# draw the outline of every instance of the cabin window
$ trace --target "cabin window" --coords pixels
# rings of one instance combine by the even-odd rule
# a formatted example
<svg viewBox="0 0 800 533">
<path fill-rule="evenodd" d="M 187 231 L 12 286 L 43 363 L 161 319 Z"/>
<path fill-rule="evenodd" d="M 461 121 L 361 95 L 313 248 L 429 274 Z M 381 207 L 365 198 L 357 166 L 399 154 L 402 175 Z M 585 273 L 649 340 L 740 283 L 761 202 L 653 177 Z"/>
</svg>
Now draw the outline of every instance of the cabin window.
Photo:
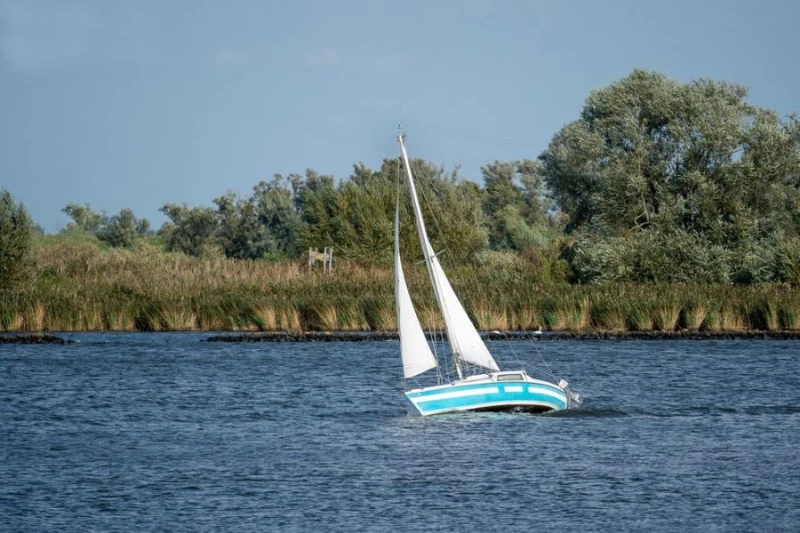
<svg viewBox="0 0 800 533">
<path fill-rule="evenodd" d="M 519 381 L 523 380 L 523 378 L 521 374 L 503 374 L 497 376 L 497 380 L 500 381 Z"/>
</svg>

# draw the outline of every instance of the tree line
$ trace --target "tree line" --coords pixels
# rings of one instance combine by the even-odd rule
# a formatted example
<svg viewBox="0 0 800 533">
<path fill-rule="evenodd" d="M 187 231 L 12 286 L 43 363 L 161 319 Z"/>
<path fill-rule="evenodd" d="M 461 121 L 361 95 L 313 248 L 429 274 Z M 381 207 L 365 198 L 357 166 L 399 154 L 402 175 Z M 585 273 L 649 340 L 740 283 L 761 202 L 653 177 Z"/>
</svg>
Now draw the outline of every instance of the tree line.
<svg viewBox="0 0 800 533">
<path fill-rule="evenodd" d="M 578 117 L 555 134 L 546 150 L 535 159 L 490 163 L 481 168 L 483 185 L 460 178 L 458 169 L 449 171 L 422 160 L 412 161 L 432 237 L 436 250 L 447 250 L 443 260 L 479 261 L 505 254 L 548 268 L 572 283 L 614 282 L 687 282 L 720 283 L 800 282 L 800 120 L 795 114 L 782 119 L 776 112 L 746 102 L 747 89 L 733 83 L 701 79 L 682 84 L 660 73 L 637 69 L 626 77 L 589 94 Z M 299 258 L 307 248 L 335 247 L 337 255 L 366 265 L 391 263 L 394 210 L 400 167 L 398 159 L 386 159 L 376 171 L 358 163 L 349 177 L 340 181 L 312 170 L 259 182 L 248 197 L 228 193 L 213 200 L 213 208 L 170 203 L 160 207 L 168 220 L 157 232 L 127 209 L 111 217 L 74 203 L 63 209 L 72 220 L 63 232 L 89 233 L 111 246 L 131 247 L 147 235 L 157 234 L 166 250 L 197 256 L 222 255 L 233 258 L 276 261 Z M 409 252 L 418 248 L 406 196 L 403 192 L 401 247 Z M 3 225 L 20 224 L 19 207 L 7 193 L 0 200 L 0 237 Z M 0 245 L 15 247 L 5 236 Z"/>
<path fill-rule="evenodd" d="M 275 261 L 296 259 L 308 248 L 335 247 L 338 256 L 364 264 L 390 263 L 392 257 L 394 212 L 401 172 L 398 159 L 386 159 L 377 171 L 358 163 L 348 178 L 337 183 L 334 177 L 307 170 L 305 174 L 276 175 L 254 186 L 252 194 L 244 197 L 228 193 L 213 200 L 214 207 L 191 207 L 185 204 L 168 203 L 159 209 L 169 220 L 155 232 L 150 231 L 147 220 L 137 219 L 129 209 L 112 217 L 93 211 L 89 205 L 70 204 L 63 210 L 72 220 L 62 232 L 89 234 L 112 246 L 134 246 L 137 240 L 150 234 L 159 235 L 167 251 L 176 251 L 199 257 L 222 255 L 232 258 Z M 412 166 L 418 178 L 419 196 L 432 207 L 426 211 L 434 243 L 441 248 L 447 247 L 457 257 L 470 259 L 486 249 L 522 251 L 533 246 L 546 246 L 558 233 L 557 215 L 548 199 L 537 161 L 493 162 L 483 167 L 484 186 L 459 178 L 457 170 L 449 171 L 422 160 L 413 160 Z M 406 194 L 399 192 L 404 209 L 401 239 L 406 249 L 415 250 L 418 246 Z"/>
</svg>

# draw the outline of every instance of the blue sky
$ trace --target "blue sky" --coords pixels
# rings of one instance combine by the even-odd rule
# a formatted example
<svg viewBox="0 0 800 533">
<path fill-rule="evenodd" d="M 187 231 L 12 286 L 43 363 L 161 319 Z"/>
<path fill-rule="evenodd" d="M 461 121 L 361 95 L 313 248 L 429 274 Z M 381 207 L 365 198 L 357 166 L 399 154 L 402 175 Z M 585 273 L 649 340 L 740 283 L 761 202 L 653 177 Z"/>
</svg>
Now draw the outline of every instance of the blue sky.
<svg viewBox="0 0 800 533">
<path fill-rule="evenodd" d="M 394 136 L 400 123 L 406 128 L 410 153 L 450 168 L 459 163 L 462 177 L 480 180 L 480 167 L 492 161 L 537 157 L 561 126 L 576 118 L 590 90 L 607 85 L 638 67 L 660 71 L 681 82 L 701 77 L 737 82 L 750 88 L 749 102 L 786 114 L 799 110 L 800 2 L 786 1 L 536 1 L 433 0 L 311 1 L 195 1 L 191 0 L 83 1 L 0 0 L 0 185 L 25 204 L 36 222 L 53 234 L 69 221 L 61 208 L 74 201 L 114 214 L 127 207 L 158 226 L 165 221 L 158 208 L 169 202 L 204 205 L 228 191 L 248 196 L 256 183 L 277 173 L 302 173 L 308 168 L 344 179 L 357 161 L 375 169 L 383 159 L 398 154 Z"/>
</svg>

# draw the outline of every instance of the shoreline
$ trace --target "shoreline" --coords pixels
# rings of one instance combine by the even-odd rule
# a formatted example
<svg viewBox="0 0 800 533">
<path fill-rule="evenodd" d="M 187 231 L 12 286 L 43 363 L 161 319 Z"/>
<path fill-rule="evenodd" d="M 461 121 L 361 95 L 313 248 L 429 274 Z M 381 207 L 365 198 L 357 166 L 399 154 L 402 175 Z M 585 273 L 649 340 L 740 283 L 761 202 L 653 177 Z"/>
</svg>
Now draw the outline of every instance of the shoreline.
<svg viewBox="0 0 800 533">
<path fill-rule="evenodd" d="M 665 332 L 655 331 L 597 331 L 591 332 L 569 331 L 553 331 L 537 332 L 536 331 L 504 331 L 480 332 L 482 339 L 489 341 L 516 340 L 526 340 L 546 342 L 569 341 L 692 340 L 800 340 L 800 331 L 690 331 L 686 330 Z M 335 331 L 331 332 L 317 331 L 274 331 L 266 332 L 215 333 L 199 342 L 360 342 L 395 341 L 399 338 L 397 331 Z M 92 333 L 96 332 L 23 333 L 5 332 L 0 335 L 0 344 L 73 344 L 80 341 L 63 338 L 59 334 Z M 185 332 L 152 332 L 156 333 L 187 333 Z"/>
<path fill-rule="evenodd" d="M 481 338 L 491 341 L 512 340 L 556 341 L 610 340 L 615 341 L 636 340 L 800 340 L 800 331 L 745 331 L 737 332 L 715 331 L 683 331 L 661 332 L 656 331 L 640 332 L 633 331 L 579 332 L 552 332 L 510 331 L 502 332 L 495 331 L 491 332 L 481 332 Z M 282 332 L 230 333 L 213 335 L 202 342 L 353 342 L 398 340 L 398 334 L 394 331 L 370 332 Z"/>
<path fill-rule="evenodd" d="M 26 333 L 22 334 L 12 333 L 4 333 L 0 335 L 0 344 L 74 344 L 76 341 L 69 339 L 65 339 L 61 337 L 47 333 Z"/>
</svg>

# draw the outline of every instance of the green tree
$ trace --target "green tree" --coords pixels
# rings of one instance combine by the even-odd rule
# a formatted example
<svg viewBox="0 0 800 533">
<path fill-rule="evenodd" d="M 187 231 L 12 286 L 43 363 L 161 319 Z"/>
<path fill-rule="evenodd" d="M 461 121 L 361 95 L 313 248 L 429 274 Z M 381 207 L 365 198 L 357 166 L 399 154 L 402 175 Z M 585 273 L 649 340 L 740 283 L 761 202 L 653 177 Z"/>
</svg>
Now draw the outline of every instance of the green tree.
<svg viewBox="0 0 800 533">
<path fill-rule="evenodd" d="M 552 201 L 548 196 L 538 161 L 527 160 L 510 162 L 495 162 L 481 168 L 486 193 L 484 197 L 483 207 L 486 214 L 489 228 L 489 241 L 492 248 L 497 250 L 508 249 L 522 251 L 532 246 L 542 247 L 551 244 L 558 232 L 552 218 Z"/>
<path fill-rule="evenodd" d="M 300 253 L 299 236 L 301 229 L 301 217 L 296 208 L 295 191 L 296 183 L 291 177 L 285 178 L 279 174 L 275 174 L 271 182 L 261 181 L 255 186 L 252 201 L 255 213 L 260 237 L 257 248 L 253 250 L 252 257 L 261 257 L 271 259 L 295 258 Z"/>
<path fill-rule="evenodd" d="M 138 240 L 146 235 L 150 228 L 150 222 L 146 219 L 137 219 L 131 209 L 122 209 L 119 214 L 112 217 L 97 231 L 97 238 L 113 247 L 124 247 L 129 248 L 133 247 Z"/>
<path fill-rule="evenodd" d="M 167 251 L 179 251 L 186 254 L 200 257 L 214 254 L 219 252 L 217 233 L 219 222 L 217 215 L 214 209 L 206 207 L 198 207 L 190 208 L 185 204 L 179 205 L 170 203 L 165 205 L 159 210 L 171 220 L 161 226 L 158 233 L 164 238 Z"/>
<path fill-rule="evenodd" d="M 327 246 L 336 246 L 335 239 L 335 222 L 337 214 L 336 199 L 336 190 L 333 176 L 321 175 L 308 168 L 304 179 L 299 180 L 296 189 L 296 199 L 298 210 L 303 222 L 299 237 L 301 246 L 305 248 L 323 248 Z"/>
<path fill-rule="evenodd" d="M 683 85 L 658 73 L 635 69 L 628 77 L 591 93 L 578 120 L 569 124 L 557 133 L 541 157 L 543 176 L 568 220 L 567 230 L 576 234 L 579 248 L 590 242 L 633 249 L 645 243 L 682 242 L 687 254 L 701 258 L 709 246 L 719 246 L 731 252 L 726 269 L 733 273 L 739 268 L 733 263 L 742 251 L 759 247 L 780 232 L 787 238 L 800 233 L 797 211 L 800 176 L 800 153 L 795 118 L 782 122 L 774 112 L 746 103 L 746 88 L 733 84 L 700 79 Z M 595 279 L 601 270 L 623 272 L 629 265 L 579 261 L 579 279 Z M 681 278 L 681 266 L 672 261 L 660 264 L 658 278 Z M 628 275 L 632 279 L 653 277 L 642 271 Z M 620 247 L 619 252 L 604 257 L 628 257 Z M 639 238 L 639 232 L 654 232 L 653 237 Z M 732 275 L 733 280 L 757 279 Z M 661 253 L 656 245 L 651 253 Z M 763 274 L 769 270 L 755 269 Z"/>
<path fill-rule="evenodd" d="M 226 257 L 235 257 L 239 258 L 248 257 L 248 251 L 252 248 L 251 242 L 253 238 L 250 232 L 245 230 L 247 223 L 254 216 L 252 203 L 245 199 L 238 198 L 233 192 L 229 192 L 224 195 L 213 200 L 217 207 L 217 216 L 220 223 L 216 233 L 218 241 Z"/>
<path fill-rule="evenodd" d="M 476 256 L 488 247 L 487 218 L 482 208 L 484 193 L 475 182 L 460 179 L 458 166 L 449 171 L 420 159 L 412 159 L 410 163 L 414 174 L 418 194 L 431 243 L 436 251 L 446 251 L 439 258 L 446 264 L 458 265 L 475 260 Z M 411 251 L 421 259 L 421 252 L 411 209 L 405 174 L 397 159 L 384 160 L 380 173 L 391 191 L 387 207 L 387 216 L 393 221 L 396 194 L 400 193 L 401 207 L 401 250 Z M 398 178 L 401 183 L 398 190 Z"/>
<path fill-rule="evenodd" d="M 474 261 L 477 255 L 488 247 L 487 217 L 482 207 L 484 193 L 475 182 L 460 179 L 458 166 L 450 171 L 420 159 L 415 159 L 410 162 L 417 186 L 417 190 L 430 239 L 435 250 L 447 250 L 440 258 L 443 263 L 459 264 Z M 390 206 L 393 217 L 394 201 L 397 190 L 397 173 L 400 173 L 401 185 L 399 191 L 401 199 L 401 240 L 405 250 L 412 250 L 421 257 L 416 230 L 412 217 L 410 203 L 405 174 L 396 160 L 385 160 L 380 173 L 390 177 L 393 189 Z"/>
<path fill-rule="evenodd" d="M 352 175 L 335 187 L 333 177 L 320 175 L 311 170 L 307 171 L 306 176 L 299 189 L 298 196 L 303 223 L 300 239 L 302 246 L 312 248 L 334 247 L 338 255 L 365 263 L 386 262 L 391 252 L 393 211 L 395 197 L 395 187 L 390 185 L 389 176 L 370 170 L 361 163 L 353 166 Z"/>
<path fill-rule="evenodd" d="M 92 210 L 90 204 L 82 204 L 70 203 L 61 210 L 65 213 L 73 220 L 62 230 L 62 233 L 77 233 L 96 234 L 107 220 L 104 212 L 96 212 Z"/>
<path fill-rule="evenodd" d="M 398 179 L 406 180 L 397 159 L 385 160 L 378 171 L 372 171 L 361 164 L 355 165 L 350 178 L 335 186 L 332 178 L 309 171 L 299 190 L 299 204 L 304 223 L 300 241 L 302 245 L 314 248 L 333 246 L 341 256 L 365 263 L 386 263 L 391 261 L 395 205 L 399 194 L 401 205 L 401 249 L 408 253 L 419 253 L 419 243 L 410 209 L 409 197 L 405 185 L 399 186 Z M 413 160 L 411 164 L 416 178 L 417 188 L 432 242 L 437 250 L 449 249 L 442 258 L 445 263 L 455 256 L 461 261 L 473 258 L 475 253 L 486 246 L 485 217 L 481 209 L 482 192 L 475 183 L 458 180 L 457 170 L 449 172 L 421 160 Z"/>
<path fill-rule="evenodd" d="M 28 276 L 30 272 L 29 258 L 34 224 L 22 203 L 15 203 L 14 199 L 8 190 L 2 189 L 0 193 L 0 293 L 6 293 L 14 291 Z"/>
<path fill-rule="evenodd" d="M 550 191 L 544 179 L 541 162 L 533 160 L 525 159 L 515 163 L 522 187 L 525 206 L 523 212 L 525 218 L 532 226 L 543 225 L 553 227 L 558 214 Z"/>
<path fill-rule="evenodd" d="M 483 207 L 489 222 L 489 241 L 492 249 L 504 249 L 515 248 L 512 236 L 512 227 L 517 229 L 524 224 L 521 212 L 524 205 L 523 191 L 516 181 L 516 164 L 496 161 L 480 168 L 484 181 L 485 195 Z"/>
<path fill-rule="evenodd" d="M 285 177 L 276 174 L 270 182 L 261 181 L 253 189 L 254 193 L 250 198 L 242 199 L 231 193 L 215 199 L 219 224 L 217 232 L 217 239 L 226 256 L 245 259 L 284 259 L 297 257 L 299 250 L 299 238 L 302 222 L 297 210 L 299 205 L 295 191 L 299 184 L 296 174 Z"/>
</svg>

